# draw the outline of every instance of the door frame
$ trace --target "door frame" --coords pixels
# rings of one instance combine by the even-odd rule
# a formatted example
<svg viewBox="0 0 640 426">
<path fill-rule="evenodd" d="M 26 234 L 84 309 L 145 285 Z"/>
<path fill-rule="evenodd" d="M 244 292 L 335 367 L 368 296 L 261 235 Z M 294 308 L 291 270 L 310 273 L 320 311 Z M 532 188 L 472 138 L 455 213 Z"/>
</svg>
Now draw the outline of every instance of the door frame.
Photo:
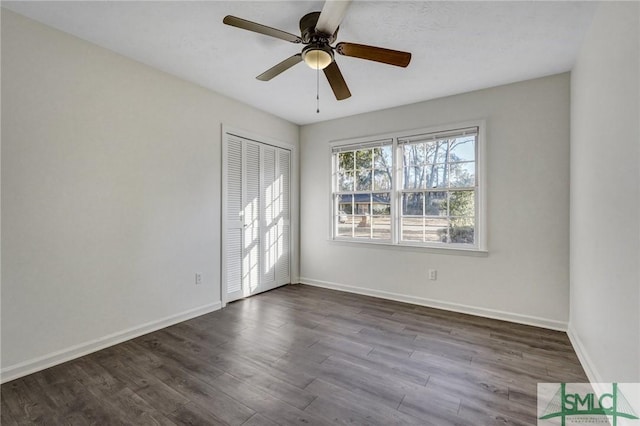
<svg viewBox="0 0 640 426">
<path fill-rule="evenodd" d="M 221 200 L 220 221 L 219 226 L 221 238 L 220 253 L 220 298 L 222 307 L 226 307 L 227 301 L 226 258 L 225 251 L 227 241 L 226 216 L 227 190 L 226 179 L 228 166 L 226 162 L 229 135 L 238 137 L 262 144 L 290 150 L 290 180 L 289 184 L 290 218 L 289 242 L 290 262 L 290 273 L 291 283 L 297 283 L 299 275 L 298 237 L 299 223 L 299 166 L 297 149 L 296 145 L 227 125 L 223 123 L 221 127 Z"/>
</svg>

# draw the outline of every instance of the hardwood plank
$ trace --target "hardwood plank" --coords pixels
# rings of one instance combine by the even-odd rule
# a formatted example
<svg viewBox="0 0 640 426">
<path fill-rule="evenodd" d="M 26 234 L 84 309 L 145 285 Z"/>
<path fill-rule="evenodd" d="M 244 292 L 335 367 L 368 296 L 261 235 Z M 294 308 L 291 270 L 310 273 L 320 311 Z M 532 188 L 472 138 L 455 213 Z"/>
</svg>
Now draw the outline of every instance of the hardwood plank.
<svg viewBox="0 0 640 426">
<path fill-rule="evenodd" d="M 167 416 L 184 406 L 190 403 L 189 399 L 164 383 L 158 380 L 150 379 L 151 384 L 148 386 L 137 390 L 135 393 L 145 401 L 150 406 Z"/>
<path fill-rule="evenodd" d="M 208 383 L 213 387 L 238 400 L 242 400 L 248 407 L 268 418 L 281 424 L 292 424 L 330 425 L 329 422 L 321 418 L 302 411 L 283 401 L 279 400 L 271 395 L 237 379 L 226 373 L 211 379 Z"/>
<path fill-rule="evenodd" d="M 125 423 L 131 423 L 139 425 L 162 425 L 171 426 L 176 424 L 168 418 L 162 413 L 154 408 L 138 395 L 126 387 L 119 391 L 111 394 L 100 391 L 95 387 L 90 387 L 89 390 L 95 397 L 100 399 L 105 406 L 109 408 L 109 416 L 113 418 L 119 418 Z"/>
<path fill-rule="evenodd" d="M 278 424 L 272 421 L 258 413 L 257 413 L 249 419 L 241 426 L 277 426 Z"/>
<path fill-rule="evenodd" d="M 501 413 L 494 412 L 488 408 L 476 405 L 467 405 L 463 403 L 459 411 L 458 416 L 463 419 L 466 419 L 474 424 L 481 424 L 487 426 L 530 426 L 536 424 L 535 420 L 524 421 L 512 418 Z"/>
<path fill-rule="evenodd" d="M 427 386 L 432 390 L 461 399 L 461 410 L 463 405 L 469 409 L 474 408 L 482 409 L 491 414 L 500 414 L 506 417 L 520 420 L 524 422 L 536 423 L 536 413 L 535 408 L 514 400 L 509 400 L 509 393 L 508 389 L 497 388 L 489 384 L 481 383 L 473 383 L 432 376 Z"/>
<path fill-rule="evenodd" d="M 0 394 L 3 401 L 2 408 L 8 410 L 9 416 L 19 423 L 40 423 L 52 417 L 51 413 L 47 408 L 48 404 L 41 402 L 45 396 L 34 392 L 29 389 L 25 380 L 15 380 L 3 385 Z"/>
<path fill-rule="evenodd" d="M 113 377 L 121 382 L 126 384 L 129 388 L 136 392 L 159 382 L 143 370 L 142 364 L 138 364 L 134 362 L 129 354 L 124 348 L 115 353 L 105 356 L 101 356 L 95 361 Z"/>
<path fill-rule="evenodd" d="M 366 337 L 369 341 L 374 342 L 375 346 L 382 346 L 396 348 L 408 348 L 412 350 L 415 347 L 414 344 L 417 334 L 404 330 L 404 327 L 398 330 L 389 331 L 389 330 L 370 327 L 363 327 L 358 333 L 358 335 Z"/>
<path fill-rule="evenodd" d="M 209 412 L 223 422 L 233 425 L 240 425 L 250 418 L 256 412 L 244 404 L 222 392 L 214 388 L 209 383 L 202 381 L 210 378 L 205 374 L 200 377 L 193 377 L 189 371 L 175 367 L 163 366 L 152 370 L 151 373 L 167 385 L 175 389 L 187 398 Z"/>
<path fill-rule="evenodd" d="M 375 398 L 380 402 L 393 408 L 397 408 L 407 390 L 405 386 L 391 381 L 379 375 L 375 375 L 373 371 L 364 371 L 355 364 L 347 362 L 336 357 L 331 357 L 323 363 L 318 377 L 330 382 L 341 386 L 360 394 Z"/>
<path fill-rule="evenodd" d="M 429 379 L 429 375 L 423 371 L 412 367 L 403 363 L 397 363 L 388 357 L 384 358 L 363 356 L 355 356 L 348 354 L 339 354 L 330 357 L 336 359 L 340 359 L 353 364 L 359 368 L 363 367 L 375 372 L 374 374 L 387 378 L 392 378 L 393 381 L 397 381 L 404 382 L 424 387 Z"/>
<path fill-rule="evenodd" d="M 41 397 L 49 399 L 55 407 L 51 412 L 51 416 L 46 423 L 54 424 L 59 423 L 88 424 L 103 424 L 111 422 L 123 422 L 124 420 L 119 413 L 111 412 L 110 407 L 106 406 L 103 401 L 97 398 L 84 386 L 78 380 L 67 380 L 51 384 L 42 388 L 38 393 Z M 42 391 L 46 388 L 46 392 Z"/>
<path fill-rule="evenodd" d="M 328 419 L 332 424 L 341 425 L 374 425 L 385 426 L 391 423 L 387 421 L 376 417 L 371 413 L 360 413 L 348 404 L 342 405 L 333 398 L 329 398 L 322 396 L 315 399 L 304 411 Z"/>
<path fill-rule="evenodd" d="M 168 414 L 167 417 L 171 420 L 180 425 L 187 425 L 200 426 L 204 425 L 219 426 L 227 426 L 228 424 L 224 422 L 202 407 L 190 401 L 188 404 L 180 406 L 174 411 Z"/>
<path fill-rule="evenodd" d="M 308 351 L 318 354 L 322 354 L 325 359 L 332 355 L 341 354 L 348 354 L 358 356 L 367 356 L 375 347 L 354 341 L 339 337 L 323 337 L 312 345 L 308 347 Z M 325 361 L 323 359 L 318 362 Z"/>
<path fill-rule="evenodd" d="M 363 417 L 371 416 L 378 422 L 389 425 L 422 425 L 429 424 L 426 419 L 421 419 L 399 411 L 384 404 L 380 404 L 375 398 L 373 399 L 351 388 L 333 384 L 321 379 L 316 379 L 305 388 L 310 392 L 322 396 L 330 400 L 335 404 L 346 407 L 348 411 L 354 411 Z"/>
<path fill-rule="evenodd" d="M 314 395 L 310 394 L 300 387 L 295 386 L 268 373 L 263 369 L 258 368 L 237 357 L 220 358 L 215 361 L 215 365 L 241 381 L 251 385 L 263 391 L 267 392 L 277 398 L 290 404 L 299 409 L 303 409 L 311 403 L 315 399 Z"/>
<path fill-rule="evenodd" d="M 297 360 L 297 357 L 288 353 L 284 353 L 279 357 L 271 361 L 267 361 L 254 354 L 244 354 L 239 352 L 235 352 L 224 356 L 230 357 L 239 358 L 255 368 L 262 369 L 275 377 L 284 381 L 292 385 L 300 388 L 304 388 L 316 377 L 304 369 L 295 364 L 290 364 L 292 360 Z"/>
<path fill-rule="evenodd" d="M 16 424 L 17 422 L 13 416 L 12 417 L 8 404 L 7 406 L 4 399 L 4 397 L 0 403 L 0 424 Z"/>
<path fill-rule="evenodd" d="M 409 414 L 417 418 L 427 418 L 434 424 L 441 426 L 458 424 L 463 423 L 456 419 L 461 401 L 457 398 L 427 389 L 420 392 L 413 392 L 406 395 L 398 408 L 399 411 Z"/>
</svg>

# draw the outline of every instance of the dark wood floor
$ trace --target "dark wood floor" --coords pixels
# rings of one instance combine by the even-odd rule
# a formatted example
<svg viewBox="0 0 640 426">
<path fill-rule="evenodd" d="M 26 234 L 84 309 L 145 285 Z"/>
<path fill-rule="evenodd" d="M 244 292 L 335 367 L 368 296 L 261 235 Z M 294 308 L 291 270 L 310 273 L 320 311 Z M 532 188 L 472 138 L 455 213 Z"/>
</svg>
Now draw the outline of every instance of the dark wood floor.
<svg viewBox="0 0 640 426">
<path fill-rule="evenodd" d="M 536 425 L 536 382 L 585 382 L 586 377 L 564 333 L 307 286 L 288 286 L 229 305 L 223 309 L 5 384 L 1 388 L 1 425 L 23 424 L 134 425 L 158 424 L 255 425 L 294 424 L 445 425 Z"/>
</svg>

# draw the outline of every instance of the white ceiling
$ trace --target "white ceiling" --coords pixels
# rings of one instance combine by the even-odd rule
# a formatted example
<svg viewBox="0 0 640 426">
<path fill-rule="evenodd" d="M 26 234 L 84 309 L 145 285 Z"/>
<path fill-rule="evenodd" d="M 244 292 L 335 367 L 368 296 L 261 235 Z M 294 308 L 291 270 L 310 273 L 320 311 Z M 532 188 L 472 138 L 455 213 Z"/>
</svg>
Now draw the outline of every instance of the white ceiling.
<svg viewBox="0 0 640 426">
<path fill-rule="evenodd" d="M 406 69 L 338 55 L 337 60 L 353 96 L 345 101 L 336 101 L 324 76 L 320 74 L 320 113 L 316 114 L 316 73 L 302 62 L 269 82 L 257 81 L 255 77 L 280 61 L 300 51 L 302 46 L 225 25 L 221 21 L 226 14 L 233 15 L 299 35 L 298 21 L 305 13 L 322 10 L 323 1 L 199 1 L 131 1 L 11 2 L 3 1 L 2 6 L 156 68 L 264 110 L 298 124 L 304 124 L 371 111 L 558 73 L 570 70 L 597 5 L 593 2 L 560 2 L 528 1 L 524 2 L 372 1 L 355 1 L 350 5 L 338 35 L 338 40 L 384 47 L 412 52 L 412 61 Z"/>
</svg>

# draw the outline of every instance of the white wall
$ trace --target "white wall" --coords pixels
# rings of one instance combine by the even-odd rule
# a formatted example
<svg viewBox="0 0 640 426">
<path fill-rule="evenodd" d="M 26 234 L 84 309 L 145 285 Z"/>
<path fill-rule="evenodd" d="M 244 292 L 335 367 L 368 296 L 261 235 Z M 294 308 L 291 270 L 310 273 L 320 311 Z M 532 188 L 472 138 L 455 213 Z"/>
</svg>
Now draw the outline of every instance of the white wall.
<svg viewBox="0 0 640 426">
<path fill-rule="evenodd" d="M 571 304 L 570 335 L 591 379 L 597 381 L 640 382 L 640 173 L 640 119 L 639 52 L 640 48 L 639 19 L 640 10 L 638 2 L 606 3 L 599 6 L 572 73 L 571 84 Z"/>
<path fill-rule="evenodd" d="M 409 301 L 561 329 L 565 327 L 569 313 L 569 74 L 553 76 L 306 126 L 301 129 L 301 249 L 301 282 Z M 330 160 L 329 141 L 486 118 L 487 154 L 488 256 L 470 256 L 430 250 L 337 243 L 330 241 Z M 428 268 L 438 269 L 438 281 L 427 281 Z"/>
<path fill-rule="evenodd" d="M 165 323 L 216 308 L 220 300 L 220 243 L 221 123 L 297 145 L 299 129 L 295 125 L 7 11 L 2 10 L 2 373 L 4 380 Z M 203 285 L 194 286 L 194 273 L 203 273 Z"/>
</svg>

